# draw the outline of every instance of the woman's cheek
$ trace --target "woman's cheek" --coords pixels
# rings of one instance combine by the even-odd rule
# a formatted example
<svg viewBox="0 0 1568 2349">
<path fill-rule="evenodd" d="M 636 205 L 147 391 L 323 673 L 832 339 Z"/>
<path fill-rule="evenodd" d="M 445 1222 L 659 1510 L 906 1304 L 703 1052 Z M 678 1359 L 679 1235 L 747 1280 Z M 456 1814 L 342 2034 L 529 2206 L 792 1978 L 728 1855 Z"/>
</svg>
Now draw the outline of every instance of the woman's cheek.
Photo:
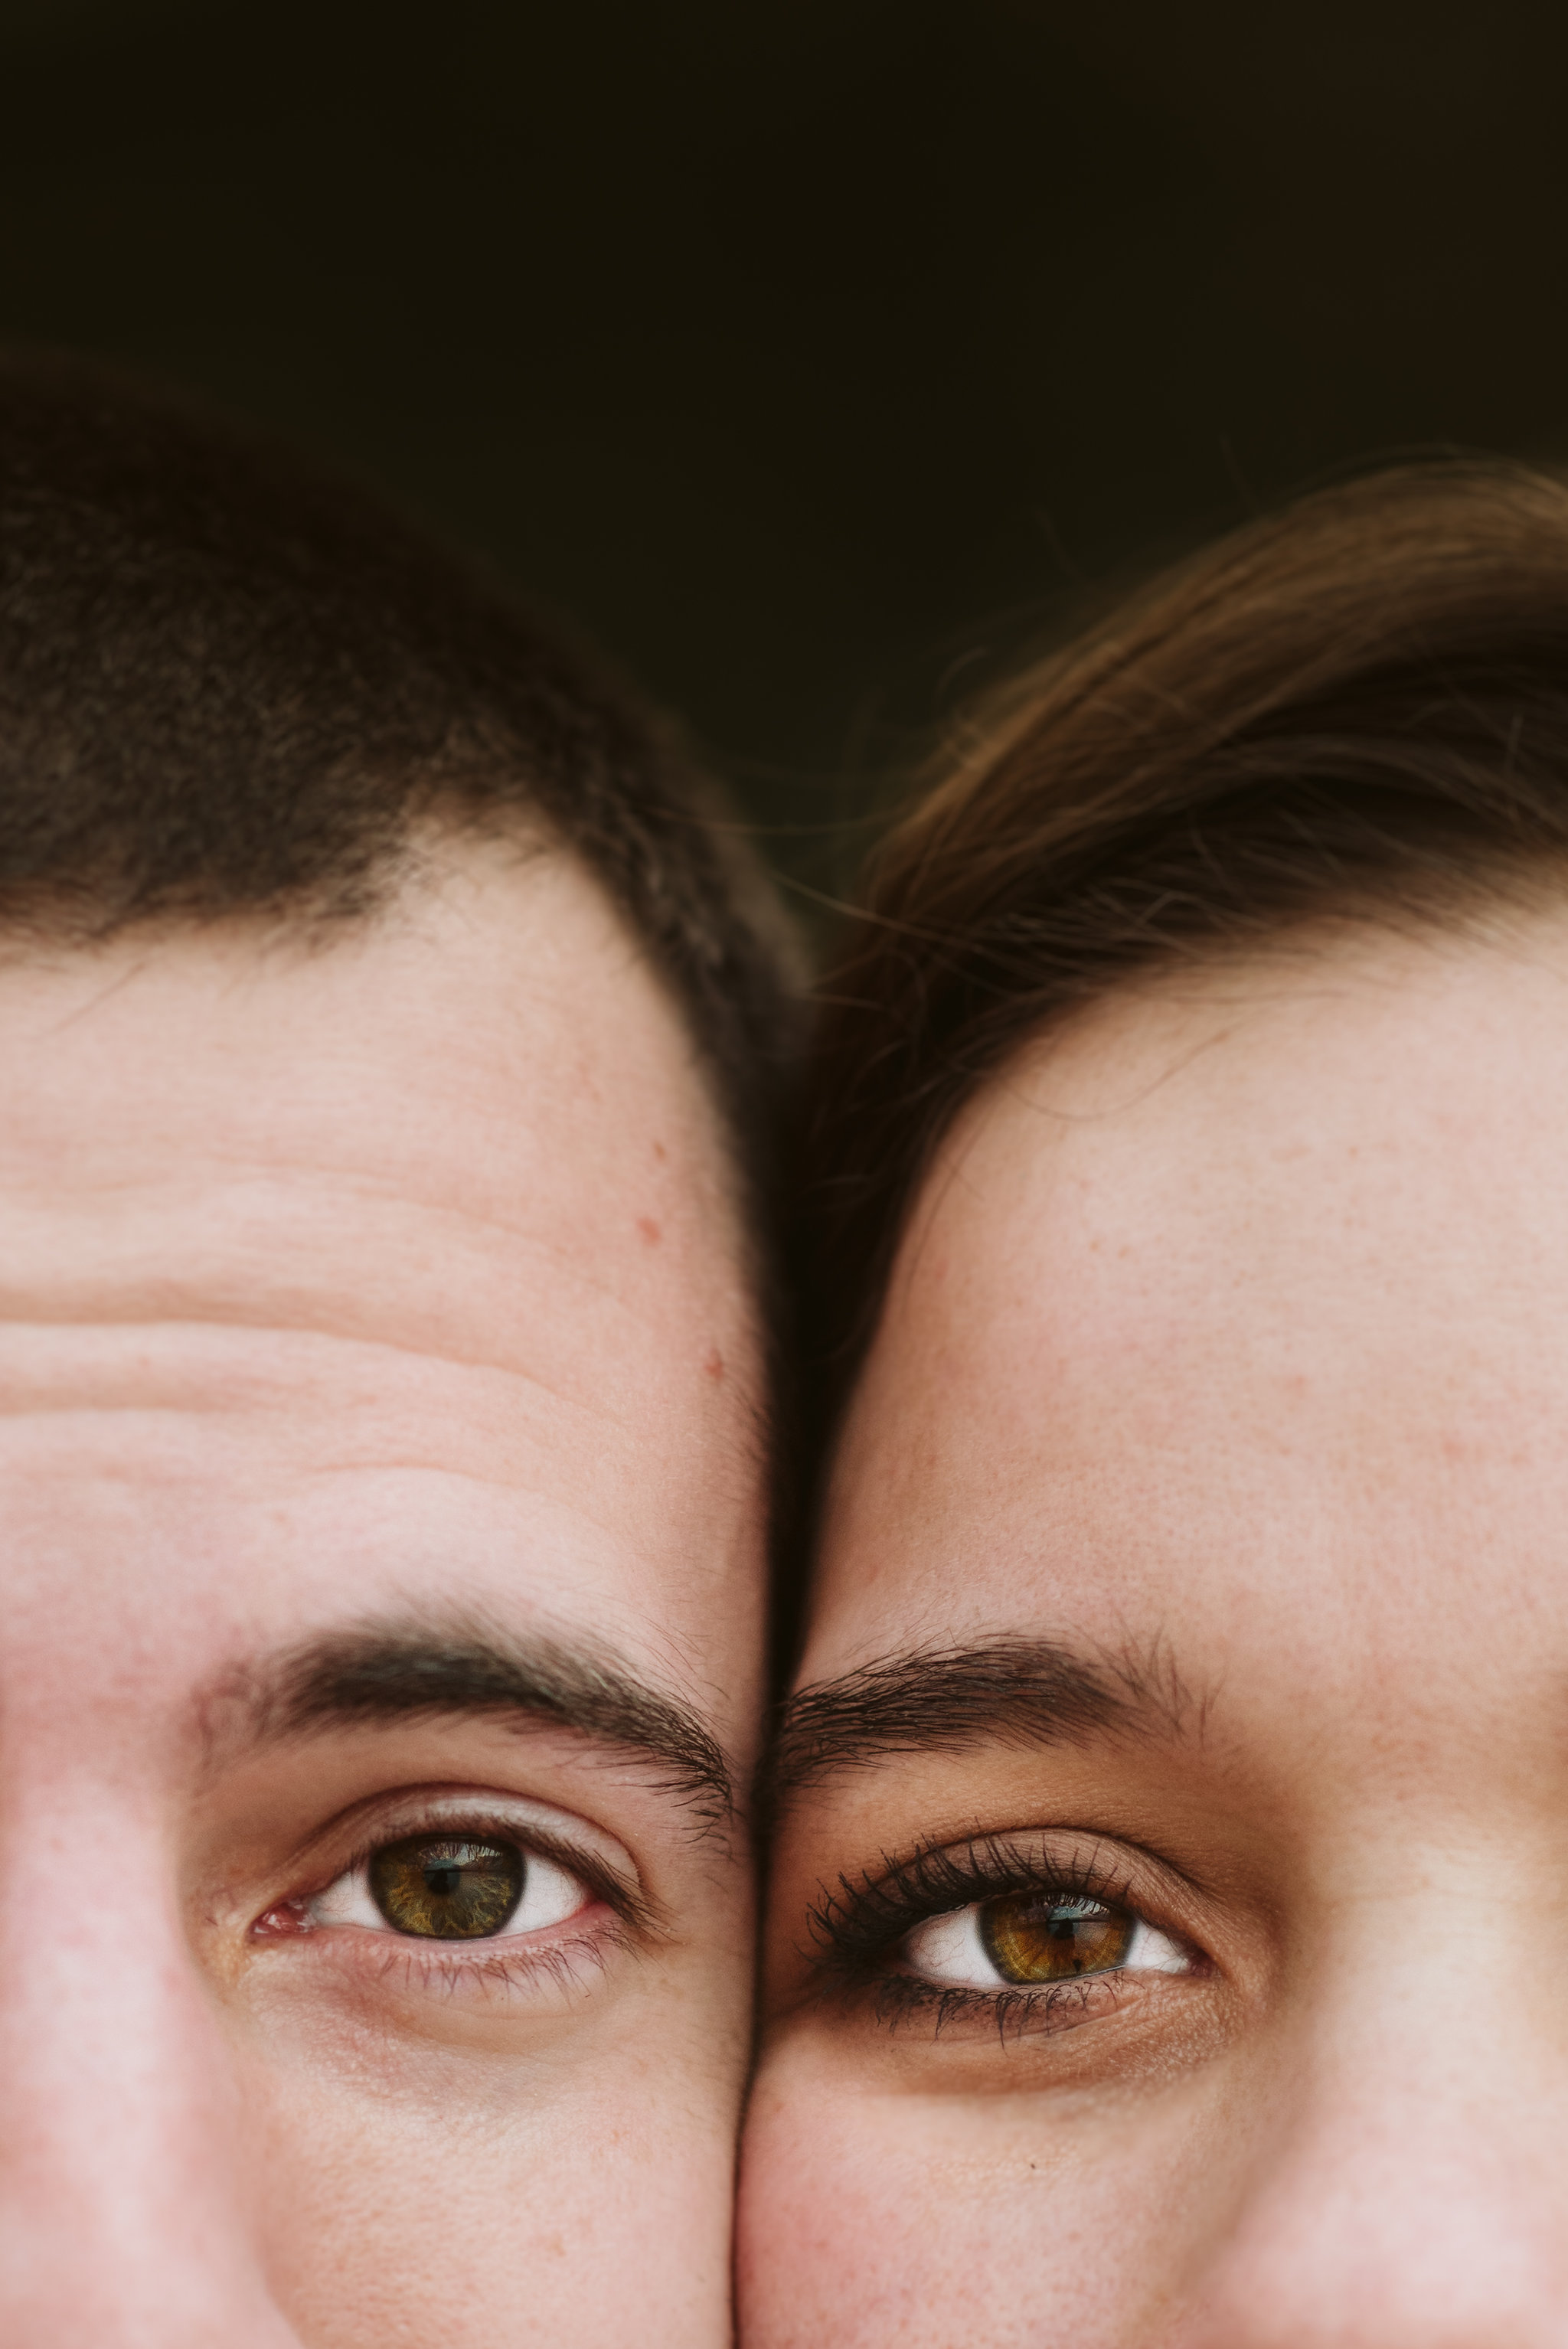
<svg viewBox="0 0 1568 2349">
<path fill-rule="evenodd" d="M 787 2058 L 765 2067 L 755 2095 L 744 2147 L 737 2221 L 740 2333 L 747 2349 L 806 2349 L 806 2344 L 831 2342 L 836 2349 L 868 2349 L 910 2340 L 910 2312 L 940 2304 L 945 2288 L 940 2267 L 941 2189 L 921 2128 L 901 2141 L 899 2099 L 886 2100 L 792 2081 Z"/>
<path fill-rule="evenodd" d="M 807 2059 L 785 2047 L 763 2063 L 747 2128 L 738 2218 L 738 2269 L 743 2349 L 1032 2349 L 1040 2339 L 1070 2341 L 1074 2349 L 1150 2349 L 1182 2301 L 1201 2244 L 1233 2188 L 1223 2161 L 1196 2160 L 1199 2142 L 1213 2133 L 1184 2099 L 1161 2112 L 1074 2096 L 1052 2111 L 1053 2098 L 833 2091 Z"/>
</svg>

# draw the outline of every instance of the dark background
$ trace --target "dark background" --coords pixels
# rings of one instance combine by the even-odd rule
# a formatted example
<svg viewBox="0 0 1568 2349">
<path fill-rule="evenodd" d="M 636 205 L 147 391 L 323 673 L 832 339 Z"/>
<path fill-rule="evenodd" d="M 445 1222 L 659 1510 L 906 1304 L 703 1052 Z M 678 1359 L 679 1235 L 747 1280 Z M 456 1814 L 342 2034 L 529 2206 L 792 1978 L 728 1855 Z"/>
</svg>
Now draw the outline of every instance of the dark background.
<svg viewBox="0 0 1568 2349">
<path fill-rule="evenodd" d="M 838 814 L 1044 607 L 1151 546 L 1173 545 L 1348 459 L 1431 442 L 1568 455 L 1568 10 L 1540 5 L 1172 0 L 448 0 L 418 9 L 308 0 L 0 0 L 0 334 L 113 353 L 212 392 L 361 467 L 606 642 L 655 693 L 686 714 L 797 874 L 828 880 Z"/>
</svg>

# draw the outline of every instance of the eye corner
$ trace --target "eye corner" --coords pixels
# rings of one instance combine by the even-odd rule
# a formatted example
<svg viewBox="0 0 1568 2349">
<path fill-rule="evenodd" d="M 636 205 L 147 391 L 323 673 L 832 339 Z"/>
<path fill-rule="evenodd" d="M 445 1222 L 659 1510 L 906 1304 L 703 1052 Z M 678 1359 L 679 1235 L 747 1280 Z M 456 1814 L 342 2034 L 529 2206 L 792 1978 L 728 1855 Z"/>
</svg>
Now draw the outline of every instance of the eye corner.
<svg viewBox="0 0 1568 2349">
<path fill-rule="evenodd" d="M 317 1930 L 310 1915 L 308 1899 L 303 1897 L 292 1897 L 273 1903 L 250 1924 L 247 1937 L 252 1941 L 269 1942 L 295 1938 Z"/>
</svg>

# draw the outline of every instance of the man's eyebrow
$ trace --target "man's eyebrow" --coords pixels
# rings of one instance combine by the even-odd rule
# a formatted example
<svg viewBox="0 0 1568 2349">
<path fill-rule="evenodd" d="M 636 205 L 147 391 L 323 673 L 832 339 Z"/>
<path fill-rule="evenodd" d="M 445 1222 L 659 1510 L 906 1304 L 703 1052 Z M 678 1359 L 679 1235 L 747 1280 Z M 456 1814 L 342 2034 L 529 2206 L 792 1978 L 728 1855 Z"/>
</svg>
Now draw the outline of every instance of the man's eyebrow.
<svg viewBox="0 0 1568 2349">
<path fill-rule="evenodd" d="M 733 1786 L 721 1747 L 698 1714 L 682 1701 L 640 1679 L 620 1661 L 593 1644 L 570 1645 L 548 1636 L 518 1639 L 473 1619 L 376 1619 L 328 1631 L 232 1672 L 203 1708 L 210 1744 L 265 1744 L 323 1731 L 375 1723 L 485 1716 L 568 1730 L 601 1747 L 662 1769 L 668 1789 L 707 1820 L 727 1816 L 733 1810 Z"/>
<path fill-rule="evenodd" d="M 1052 1640 L 1005 1637 L 970 1646 L 920 1650 L 874 1660 L 837 1679 L 806 1685 L 780 1708 L 765 1780 L 766 1795 L 775 1807 L 811 1783 L 904 1754 L 965 1749 L 989 1743 L 1056 1744 L 1129 1733 L 1171 1740 L 1203 1724 L 1209 1701 L 1193 1696 L 1162 1640 L 1117 1654 L 1071 1648 Z"/>
</svg>

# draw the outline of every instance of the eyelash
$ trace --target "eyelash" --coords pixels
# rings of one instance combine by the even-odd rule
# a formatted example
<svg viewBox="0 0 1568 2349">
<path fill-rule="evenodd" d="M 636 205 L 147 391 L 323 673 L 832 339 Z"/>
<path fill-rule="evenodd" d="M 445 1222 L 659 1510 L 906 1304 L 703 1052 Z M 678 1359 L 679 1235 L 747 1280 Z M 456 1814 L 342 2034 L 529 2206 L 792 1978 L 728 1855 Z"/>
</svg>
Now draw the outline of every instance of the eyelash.
<svg viewBox="0 0 1568 2349">
<path fill-rule="evenodd" d="M 988 2019 L 1003 2041 L 1114 1993 L 1118 1972 L 1110 1971 L 1039 1989 L 984 1990 L 935 1982 L 890 1970 L 890 1961 L 912 1931 L 938 1915 L 993 1898 L 1026 1893 L 1084 1897 L 1143 1916 L 1143 1903 L 1124 1866 L 1119 1867 L 1098 1840 L 1077 1846 L 1067 1857 L 1050 1857 L 1003 1837 L 985 1837 L 958 1847 L 919 1846 L 879 1877 L 841 1878 L 808 1911 L 808 1926 L 818 1950 L 820 1974 L 842 1993 L 872 1996 L 877 2021 L 893 2030 L 905 2022 L 931 2023 L 935 2035 L 960 2020 Z"/>
<path fill-rule="evenodd" d="M 584 1968 L 602 1973 L 609 1962 L 610 1951 L 627 1942 L 623 1920 L 617 1917 L 612 1924 L 566 1941 L 542 1947 L 518 1946 L 504 1955 L 459 1954 L 465 1945 L 389 1937 L 394 1946 L 376 1951 L 374 1962 L 383 1983 L 401 1975 L 404 1987 L 453 1992 L 465 1989 L 513 1991 L 529 1981 L 547 1982 L 568 1992 L 580 1986 Z"/>
</svg>

